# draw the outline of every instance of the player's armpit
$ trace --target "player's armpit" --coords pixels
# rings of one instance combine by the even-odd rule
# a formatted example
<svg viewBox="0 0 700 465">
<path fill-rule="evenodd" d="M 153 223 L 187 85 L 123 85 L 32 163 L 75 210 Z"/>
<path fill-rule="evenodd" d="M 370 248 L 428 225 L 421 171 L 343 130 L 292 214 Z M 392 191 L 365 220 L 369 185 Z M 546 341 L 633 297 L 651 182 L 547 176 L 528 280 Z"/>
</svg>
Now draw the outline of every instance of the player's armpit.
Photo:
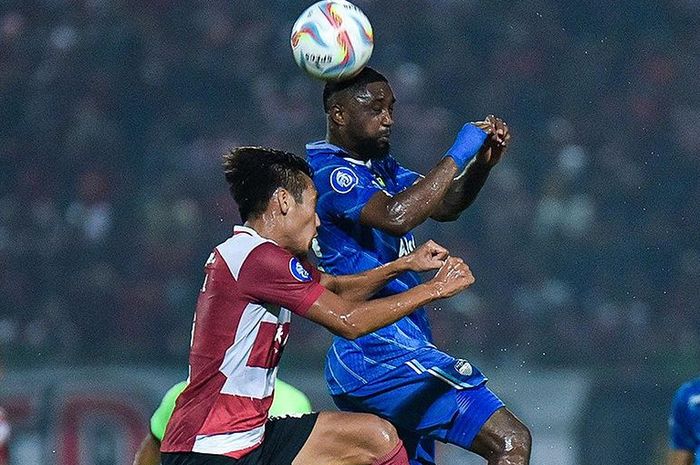
<svg viewBox="0 0 700 465">
<path fill-rule="evenodd" d="M 339 294 L 339 287 L 340 283 L 338 278 L 338 276 L 331 275 L 327 273 L 320 273 L 320 277 L 319 284 L 328 290 L 334 293 Z"/>
</svg>

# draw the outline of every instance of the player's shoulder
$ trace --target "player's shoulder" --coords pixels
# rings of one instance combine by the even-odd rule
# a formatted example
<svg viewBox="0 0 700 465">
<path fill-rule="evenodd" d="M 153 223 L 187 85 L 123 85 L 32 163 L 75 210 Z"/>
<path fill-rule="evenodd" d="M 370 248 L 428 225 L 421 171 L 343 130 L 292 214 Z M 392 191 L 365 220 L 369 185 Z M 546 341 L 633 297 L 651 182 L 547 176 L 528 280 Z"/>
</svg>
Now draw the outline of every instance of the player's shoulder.
<svg viewBox="0 0 700 465">
<path fill-rule="evenodd" d="M 341 148 L 325 141 L 320 141 L 306 144 L 307 155 L 307 159 L 309 163 L 314 171 L 314 178 L 318 177 L 327 178 L 331 172 L 339 168 L 344 168 L 357 173 L 363 169 L 362 163 L 353 163 L 349 158 L 349 154 Z"/>
<path fill-rule="evenodd" d="M 367 173 L 363 172 L 361 167 L 353 164 L 342 158 L 336 157 L 338 160 L 333 160 L 319 169 L 315 169 L 314 174 L 314 183 L 321 196 L 327 193 L 347 194 L 357 187 L 361 188 L 370 182 Z"/>
<path fill-rule="evenodd" d="M 239 280 L 244 279 L 248 282 L 257 285 L 263 285 L 267 286 L 270 282 L 280 278 L 303 282 L 309 282 L 313 280 L 313 275 L 308 264 L 305 260 L 301 260 L 285 249 L 270 240 L 257 245 L 247 256 L 241 264 L 239 272 Z"/>
<path fill-rule="evenodd" d="M 233 235 L 217 246 L 216 249 L 220 254 L 228 253 L 235 250 L 241 252 L 249 251 L 266 242 L 272 242 L 268 239 L 264 238 L 251 228 L 244 226 L 235 226 L 234 228 Z"/>
<path fill-rule="evenodd" d="M 238 279 L 239 275 L 244 263 L 259 263 L 263 266 L 273 263 L 281 256 L 292 255 L 284 249 L 271 240 L 260 236 L 254 229 L 243 226 L 236 226 L 234 229 L 234 234 L 224 242 L 218 245 L 215 250 L 225 263 L 234 278 Z"/>
</svg>

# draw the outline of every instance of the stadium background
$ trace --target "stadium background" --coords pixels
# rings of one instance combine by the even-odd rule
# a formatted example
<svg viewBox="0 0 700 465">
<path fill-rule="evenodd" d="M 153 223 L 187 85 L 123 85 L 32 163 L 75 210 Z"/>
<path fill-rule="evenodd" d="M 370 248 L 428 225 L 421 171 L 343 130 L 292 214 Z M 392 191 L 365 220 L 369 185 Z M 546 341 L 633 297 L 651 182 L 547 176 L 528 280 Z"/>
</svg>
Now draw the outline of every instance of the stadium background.
<svg viewBox="0 0 700 465">
<path fill-rule="evenodd" d="M 696 0 L 572 1 L 358 0 L 375 27 L 376 47 L 371 64 L 389 77 L 398 99 L 392 151 L 408 166 L 424 172 L 433 165 L 462 123 L 494 112 L 509 121 L 515 140 L 505 160 L 494 171 L 474 206 L 457 223 L 419 227 L 418 241 L 432 238 L 468 260 L 478 280 L 473 289 L 432 312 L 437 344 L 478 364 L 534 433 L 534 463 L 587 464 L 659 464 L 665 449 L 666 415 L 675 386 L 700 371 L 700 255 L 698 202 L 700 166 L 700 3 Z M 325 136 L 320 83 L 303 75 L 292 62 L 287 36 L 295 18 L 311 1 L 218 1 L 3 0 L 0 4 L 0 343 L 4 365 L 0 399 L 13 420 L 12 465 L 128 465 L 149 414 L 169 385 L 185 376 L 190 324 L 203 264 L 211 248 L 225 238 L 237 216 L 219 169 L 219 155 L 236 144 L 265 144 L 301 153 L 305 142 Z M 330 406 L 321 379 L 322 359 L 331 337 L 324 331 L 297 319 L 280 373 L 307 391 L 317 407 Z M 445 447 L 440 464 L 481 462 Z"/>
</svg>

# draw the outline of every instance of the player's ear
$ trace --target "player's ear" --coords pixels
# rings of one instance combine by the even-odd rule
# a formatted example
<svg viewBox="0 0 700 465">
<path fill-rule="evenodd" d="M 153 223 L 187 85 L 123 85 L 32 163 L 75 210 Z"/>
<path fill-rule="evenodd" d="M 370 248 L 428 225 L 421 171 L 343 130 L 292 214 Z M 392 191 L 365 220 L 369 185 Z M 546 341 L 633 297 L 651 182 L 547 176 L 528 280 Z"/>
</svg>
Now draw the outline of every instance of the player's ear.
<svg viewBox="0 0 700 465">
<path fill-rule="evenodd" d="M 284 215 L 286 215 L 290 209 L 291 197 L 290 193 L 284 188 L 278 188 L 274 195 L 280 211 Z"/>
<path fill-rule="evenodd" d="M 345 120 L 345 114 L 342 106 L 336 103 L 329 108 L 328 114 L 333 123 L 339 126 L 344 126 L 346 121 Z"/>
</svg>

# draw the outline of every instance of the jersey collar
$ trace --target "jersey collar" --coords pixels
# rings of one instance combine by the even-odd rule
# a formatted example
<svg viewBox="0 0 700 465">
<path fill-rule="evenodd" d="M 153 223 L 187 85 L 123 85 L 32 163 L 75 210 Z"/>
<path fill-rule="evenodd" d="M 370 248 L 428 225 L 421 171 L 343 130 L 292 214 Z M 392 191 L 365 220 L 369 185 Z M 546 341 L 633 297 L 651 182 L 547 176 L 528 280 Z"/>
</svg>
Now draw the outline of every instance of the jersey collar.
<svg viewBox="0 0 700 465">
<path fill-rule="evenodd" d="M 372 161 L 370 160 L 365 161 L 356 159 L 349 156 L 348 152 L 344 149 L 328 142 L 322 139 L 321 141 L 313 142 L 306 145 L 306 149 L 310 158 L 317 155 L 331 153 L 342 158 L 350 163 L 371 168 L 372 166 Z"/>
<path fill-rule="evenodd" d="M 233 229 L 234 236 L 236 234 L 242 233 L 250 235 L 256 237 L 260 237 L 258 233 L 253 229 L 249 227 L 241 225 L 235 225 Z"/>
<path fill-rule="evenodd" d="M 233 229 L 233 235 L 240 234 L 247 234 L 251 236 L 259 238 L 272 243 L 279 246 L 276 241 L 259 235 L 259 233 L 252 228 L 247 226 L 241 225 L 235 225 Z"/>
</svg>

